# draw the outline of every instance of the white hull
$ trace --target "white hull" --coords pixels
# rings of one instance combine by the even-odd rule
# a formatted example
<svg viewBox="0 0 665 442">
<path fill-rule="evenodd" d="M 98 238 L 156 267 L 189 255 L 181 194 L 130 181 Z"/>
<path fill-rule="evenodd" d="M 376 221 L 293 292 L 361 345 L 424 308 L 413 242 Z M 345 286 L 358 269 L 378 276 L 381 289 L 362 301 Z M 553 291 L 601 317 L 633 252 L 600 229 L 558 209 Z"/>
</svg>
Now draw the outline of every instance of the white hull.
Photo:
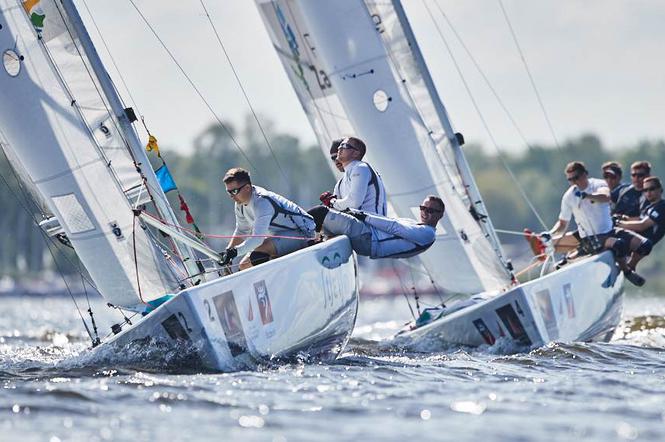
<svg viewBox="0 0 665 442">
<path fill-rule="evenodd" d="M 290 359 L 302 356 L 319 360 L 332 360 L 343 350 L 354 327 L 358 304 L 357 264 L 348 239 L 340 237 L 244 271 L 184 290 L 172 299 L 98 347 L 94 351 L 102 351 L 112 346 L 114 352 L 132 352 L 136 346 L 153 346 L 187 352 L 190 364 L 206 369 L 225 371 L 252 368 L 260 363 L 276 359 Z"/>
<path fill-rule="evenodd" d="M 532 281 L 520 285 L 504 293 L 447 315 L 417 329 L 401 333 L 394 339 L 402 345 L 413 348 L 434 344 L 471 346 L 492 345 L 498 342 L 513 343 L 521 347 L 535 348 L 554 341 L 566 342 L 581 341 L 609 341 L 621 318 L 623 299 L 623 276 L 618 270 L 609 251 L 563 267 L 559 270 Z"/>
</svg>

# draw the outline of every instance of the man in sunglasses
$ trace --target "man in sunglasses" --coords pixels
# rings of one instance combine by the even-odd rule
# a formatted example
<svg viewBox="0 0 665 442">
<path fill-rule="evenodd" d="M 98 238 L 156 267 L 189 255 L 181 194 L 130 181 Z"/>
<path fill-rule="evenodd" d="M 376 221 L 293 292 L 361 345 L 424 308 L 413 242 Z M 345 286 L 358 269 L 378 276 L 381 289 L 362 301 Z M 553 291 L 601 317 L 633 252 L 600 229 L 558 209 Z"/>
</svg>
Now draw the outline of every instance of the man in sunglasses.
<svg viewBox="0 0 665 442">
<path fill-rule="evenodd" d="M 619 162 L 613 161 L 607 161 L 601 167 L 603 177 L 610 190 L 610 206 L 612 214 L 622 214 L 628 209 L 625 203 L 617 204 L 620 199 L 622 199 L 624 193 L 629 189 L 630 185 L 622 181 L 622 166 Z"/>
<path fill-rule="evenodd" d="M 617 209 L 614 214 L 621 215 L 625 218 L 632 218 L 639 219 L 641 214 L 648 204 L 645 197 L 642 192 L 644 179 L 651 174 L 651 164 L 646 161 L 636 161 L 631 166 L 631 185 L 621 193 L 617 201 Z"/>
<path fill-rule="evenodd" d="M 420 223 L 412 219 L 394 219 L 351 209 L 348 213 L 331 210 L 325 206 L 319 206 L 309 211 L 315 219 L 317 231 L 323 229 L 327 236 L 345 235 L 349 237 L 352 247 L 359 255 L 368 256 L 373 259 L 384 258 L 408 258 L 421 253 L 428 249 L 435 241 L 437 223 L 444 216 L 445 206 L 440 197 L 430 195 L 425 198 L 420 207 Z"/>
<path fill-rule="evenodd" d="M 344 173 L 344 168 L 342 163 L 337 159 L 339 146 L 345 138 L 340 138 L 332 141 L 330 149 L 330 157 L 331 161 L 335 164 L 336 169 L 340 172 Z M 344 178 L 344 176 L 338 180 L 333 189 L 333 193 L 327 192 L 321 193 L 320 200 L 324 203 L 325 201 L 329 201 L 333 198 L 336 198 L 336 195 L 340 195 L 340 186 Z"/>
<path fill-rule="evenodd" d="M 547 232 L 554 240 L 557 251 L 564 252 L 573 251 L 580 245 L 591 250 L 600 248 L 613 229 L 609 205 L 610 197 L 610 191 L 605 181 L 588 177 L 588 172 L 583 162 L 570 162 L 565 169 L 566 179 L 571 185 L 562 197 L 561 210 L 557 223 Z M 565 233 L 573 216 L 578 226 L 578 231 Z"/>
<path fill-rule="evenodd" d="M 558 221 L 550 231 L 543 233 L 541 237 L 546 235 L 553 239 L 556 250 L 560 252 L 573 252 L 570 256 L 594 254 L 606 249 L 613 250 L 616 261 L 623 271 L 627 279 L 634 284 L 640 286 L 645 282 L 643 278 L 626 265 L 625 258 L 630 252 L 637 250 L 644 241 L 642 237 L 626 231 L 615 231 L 610 212 L 610 191 L 605 181 L 588 177 L 587 167 L 581 162 L 570 162 L 565 169 L 566 179 L 571 185 L 562 197 L 561 210 Z M 569 223 L 574 216 L 578 227 L 578 231 L 564 233 Z"/>
<path fill-rule="evenodd" d="M 661 181 L 658 177 L 650 176 L 643 180 L 643 192 L 647 201 L 647 205 L 641 218 L 637 220 L 623 220 L 618 222 L 617 227 L 637 232 L 651 242 L 642 248 L 632 252 L 628 265 L 630 268 L 635 269 L 638 262 L 650 253 L 652 247 L 665 236 L 665 200 L 662 199 L 663 190 Z"/>
<path fill-rule="evenodd" d="M 235 203 L 236 226 L 232 238 L 225 251 L 221 253 L 221 265 L 229 265 L 236 256 L 243 257 L 239 264 L 241 270 L 266 262 L 270 259 L 288 254 L 307 246 L 310 239 L 314 237 L 315 222 L 307 212 L 291 201 L 277 194 L 258 186 L 252 185 L 249 173 L 241 168 L 232 168 L 224 175 L 223 180 L 227 192 Z"/>
<path fill-rule="evenodd" d="M 355 137 L 342 138 L 337 147 L 337 155 L 334 161 L 338 169 L 342 170 L 345 174 L 336 185 L 333 193 L 325 192 L 320 196 L 321 202 L 326 206 L 341 211 L 354 209 L 385 216 L 387 211 L 386 194 L 382 179 L 367 162 L 361 161 L 366 152 L 365 142 Z M 331 148 L 331 153 L 335 144 L 336 140 Z"/>
</svg>

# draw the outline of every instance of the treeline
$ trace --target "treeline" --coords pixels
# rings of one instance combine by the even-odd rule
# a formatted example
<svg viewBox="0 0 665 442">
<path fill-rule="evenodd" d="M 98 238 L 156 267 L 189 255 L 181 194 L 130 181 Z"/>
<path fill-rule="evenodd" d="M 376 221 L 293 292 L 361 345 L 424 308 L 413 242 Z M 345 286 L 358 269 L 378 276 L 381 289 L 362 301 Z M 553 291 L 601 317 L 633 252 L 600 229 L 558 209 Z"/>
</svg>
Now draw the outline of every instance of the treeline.
<svg viewBox="0 0 665 442">
<path fill-rule="evenodd" d="M 269 143 L 263 138 L 260 130 L 250 121 L 240 130 L 228 126 L 211 125 L 194 140 L 192 152 L 186 155 L 177 153 L 169 147 L 168 140 L 160 140 L 162 153 L 201 230 L 208 233 L 230 234 L 234 225 L 233 205 L 224 188 L 221 177 L 229 167 L 240 166 L 250 170 L 254 182 L 282 194 L 308 208 L 318 202 L 318 196 L 324 190 L 332 188 L 335 178 L 317 146 L 303 146 L 297 138 L 276 132 L 270 125 L 264 126 Z M 635 160 L 646 160 L 652 162 L 654 174 L 665 176 L 665 141 L 640 141 L 619 150 L 609 150 L 595 135 L 585 135 L 568 141 L 558 148 L 550 146 L 534 146 L 518 154 L 504 155 L 501 160 L 497 155 L 485 152 L 478 146 L 468 145 L 464 148 L 495 226 L 500 229 L 517 230 L 527 227 L 538 232 L 544 228 L 523 197 L 522 193 L 505 169 L 504 164 L 510 168 L 526 195 L 549 228 L 555 222 L 559 212 L 561 195 L 568 186 L 563 171 L 566 162 L 580 160 L 586 163 L 592 176 L 601 177 L 600 165 L 607 160 L 618 160 L 624 164 L 624 180 L 629 181 L 629 165 Z M 0 225 L 5 233 L 0 238 L 0 269 L 2 275 L 31 276 L 53 266 L 43 240 L 30 217 L 16 200 L 13 194 L 20 191 L 4 158 L 0 158 L 0 171 L 11 189 L 5 188 L 0 194 L 3 210 Z M 647 286 L 649 290 L 665 289 L 665 277 L 662 284 L 653 280 L 665 258 L 665 247 L 659 245 L 650 259 L 644 261 L 643 272 L 652 277 Z M 226 241 L 218 239 L 212 245 L 222 248 Z M 174 208 L 178 211 L 179 204 L 171 193 Z M 521 239 L 501 236 L 506 241 Z"/>
</svg>

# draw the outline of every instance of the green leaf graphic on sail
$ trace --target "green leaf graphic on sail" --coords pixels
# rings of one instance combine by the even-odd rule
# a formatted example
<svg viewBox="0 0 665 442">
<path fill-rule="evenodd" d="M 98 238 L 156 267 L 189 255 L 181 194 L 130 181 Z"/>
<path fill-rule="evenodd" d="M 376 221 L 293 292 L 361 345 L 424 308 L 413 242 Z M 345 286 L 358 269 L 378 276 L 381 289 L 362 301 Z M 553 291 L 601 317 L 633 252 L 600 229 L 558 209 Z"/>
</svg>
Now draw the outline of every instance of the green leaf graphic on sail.
<svg viewBox="0 0 665 442">
<path fill-rule="evenodd" d="M 25 0 L 22 4 L 33 26 L 44 42 L 48 42 L 58 37 L 67 31 L 67 27 L 64 21 L 62 12 L 58 10 L 58 7 L 53 0 Z M 74 54 L 76 51 L 72 46 L 66 49 Z"/>
<path fill-rule="evenodd" d="M 23 2 L 23 6 L 37 32 L 40 33 L 43 31 L 46 15 L 41 7 L 40 0 L 26 0 Z"/>
</svg>

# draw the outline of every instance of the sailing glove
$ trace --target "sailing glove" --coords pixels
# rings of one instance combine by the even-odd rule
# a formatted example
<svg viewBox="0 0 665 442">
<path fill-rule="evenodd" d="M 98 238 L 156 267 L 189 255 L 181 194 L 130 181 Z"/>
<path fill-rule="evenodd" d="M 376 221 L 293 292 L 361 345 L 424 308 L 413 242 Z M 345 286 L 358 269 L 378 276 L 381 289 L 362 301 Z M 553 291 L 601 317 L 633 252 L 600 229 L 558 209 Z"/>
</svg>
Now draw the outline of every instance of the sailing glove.
<svg viewBox="0 0 665 442">
<path fill-rule="evenodd" d="M 220 253 L 220 264 L 225 266 L 231 264 L 232 260 L 237 256 L 237 249 L 232 247 L 231 247 Z"/>
<path fill-rule="evenodd" d="M 548 231 L 544 231 L 538 234 L 538 235 L 543 241 L 547 241 L 551 240 L 552 236 L 550 232 Z"/>
<path fill-rule="evenodd" d="M 328 207 L 332 207 L 332 199 L 336 198 L 336 196 L 330 192 L 326 191 L 321 194 L 319 198 L 320 200 L 323 204 L 324 205 Z"/>
</svg>

